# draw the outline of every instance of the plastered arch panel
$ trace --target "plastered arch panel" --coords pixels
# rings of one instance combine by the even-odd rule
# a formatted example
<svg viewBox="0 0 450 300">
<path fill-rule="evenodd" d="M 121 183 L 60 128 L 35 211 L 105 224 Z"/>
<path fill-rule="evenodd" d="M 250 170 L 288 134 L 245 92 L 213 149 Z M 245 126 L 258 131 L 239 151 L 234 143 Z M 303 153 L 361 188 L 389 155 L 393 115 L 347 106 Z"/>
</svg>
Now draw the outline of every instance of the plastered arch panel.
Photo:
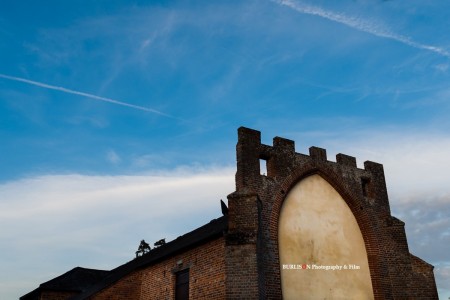
<svg viewBox="0 0 450 300">
<path fill-rule="evenodd" d="M 284 299 L 374 299 L 373 292 L 366 250 L 362 234 L 353 214 L 343 198 L 330 184 L 319 175 L 312 175 L 303 179 L 292 188 L 283 203 L 280 213 L 278 229 L 279 254 L 280 262 L 282 294 Z"/>
</svg>

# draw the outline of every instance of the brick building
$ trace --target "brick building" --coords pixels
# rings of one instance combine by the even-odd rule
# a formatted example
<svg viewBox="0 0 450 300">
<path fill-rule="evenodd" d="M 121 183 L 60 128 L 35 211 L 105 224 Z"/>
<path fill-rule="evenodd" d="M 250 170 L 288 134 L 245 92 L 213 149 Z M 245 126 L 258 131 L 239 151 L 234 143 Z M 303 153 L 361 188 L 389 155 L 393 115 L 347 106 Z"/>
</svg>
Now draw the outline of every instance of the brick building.
<svg viewBox="0 0 450 300">
<path fill-rule="evenodd" d="M 325 149 L 311 147 L 308 155 L 296 153 L 293 141 L 278 137 L 274 137 L 272 146 L 262 144 L 259 131 L 242 127 L 238 128 L 236 190 L 228 196 L 228 208 L 223 207 L 223 216 L 110 271 L 76 268 L 41 285 L 35 290 L 20 298 L 24 300 L 35 299 L 285 299 L 438 299 L 432 266 L 409 252 L 403 222 L 391 215 L 382 164 L 366 161 L 363 169 L 357 168 L 355 157 L 338 154 L 335 162 L 328 161 Z M 261 164 L 266 164 L 267 174 L 261 174 Z"/>
</svg>

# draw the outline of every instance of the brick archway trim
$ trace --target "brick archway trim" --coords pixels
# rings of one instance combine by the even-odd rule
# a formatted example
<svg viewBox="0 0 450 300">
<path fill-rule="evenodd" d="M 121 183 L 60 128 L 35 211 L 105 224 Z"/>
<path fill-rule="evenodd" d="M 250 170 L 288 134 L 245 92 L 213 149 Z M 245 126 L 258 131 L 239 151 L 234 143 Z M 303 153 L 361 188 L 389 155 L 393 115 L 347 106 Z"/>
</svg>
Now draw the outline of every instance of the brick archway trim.
<svg viewBox="0 0 450 300">
<path fill-rule="evenodd" d="M 276 195 L 273 204 L 269 224 L 270 237 L 275 247 L 275 259 L 278 264 L 278 269 L 274 271 L 275 281 L 281 283 L 281 279 L 279 259 L 278 236 L 278 225 L 281 208 L 286 197 L 291 189 L 302 180 L 312 175 L 319 175 L 331 185 L 341 196 L 351 210 L 361 231 L 364 241 L 367 255 L 371 278 L 374 296 L 375 299 L 384 299 L 383 292 L 382 281 L 381 263 L 378 258 L 380 253 L 375 226 L 369 215 L 364 208 L 361 199 L 362 195 L 357 195 L 332 168 L 323 163 L 317 162 L 312 162 L 301 166 L 295 170 L 285 178 L 278 191 L 275 191 Z"/>
</svg>

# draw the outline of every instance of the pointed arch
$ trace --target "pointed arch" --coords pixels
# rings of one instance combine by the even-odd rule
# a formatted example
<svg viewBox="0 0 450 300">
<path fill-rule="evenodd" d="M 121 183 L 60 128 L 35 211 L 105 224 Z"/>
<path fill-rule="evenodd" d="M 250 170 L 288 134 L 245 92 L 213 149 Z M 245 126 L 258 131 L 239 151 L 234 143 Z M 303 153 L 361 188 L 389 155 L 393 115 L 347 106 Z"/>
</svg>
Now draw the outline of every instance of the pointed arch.
<svg viewBox="0 0 450 300">
<path fill-rule="evenodd" d="M 310 175 L 297 183 L 286 197 L 280 212 L 278 231 L 279 253 L 281 269 L 281 283 L 284 299 L 297 299 L 313 296 L 319 299 L 373 299 L 373 291 L 368 264 L 367 253 L 361 232 L 355 218 L 346 203 L 333 187 L 319 175 Z M 316 269 L 325 265 L 329 269 Z M 291 270 L 290 266 L 297 266 Z M 304 269 L 297 267 L 302 265 Z"/>
<path fill-rule="evenodd" d="M 363 206 L 362 195 L 358 195 L 352 187 L 349 187 L 335 171 L 324 163 L 311 162 L 303 165 L 295 170 L 285 179 L 276 193 L 270 214 L 269 227 L 269 233 L 275 252 L 275 259 L 278 263 L 278 269 L 273 271 L 274 281 L 281 283 L 280 260 L 278 238 L 278 230 L 280 214 L 282 206 L 289 192 L 302 180 L 312 175 L 318 175 L 331 185 L 342 198 L 345 202 L 355 218 L 361 232 L 363 238 L 366 251 L 373 291 L 375 299 L 383 299 L 382 288 L 382 267 L 378 259 L 379 251 L 376 227 Z"/>
</svg>

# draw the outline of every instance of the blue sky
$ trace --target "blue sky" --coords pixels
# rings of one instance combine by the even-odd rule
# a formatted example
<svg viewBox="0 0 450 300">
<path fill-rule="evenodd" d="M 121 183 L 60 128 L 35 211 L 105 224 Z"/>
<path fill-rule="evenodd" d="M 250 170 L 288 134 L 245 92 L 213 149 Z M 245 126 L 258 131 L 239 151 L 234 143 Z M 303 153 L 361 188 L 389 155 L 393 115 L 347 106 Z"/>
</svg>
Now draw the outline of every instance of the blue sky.
<svg viewBox="0 0 450 300">
<path fill-rule="evenodd" d="M 384 163 L 393 214 L 405 221 L 410 251 L 434 265 L 441 299 L 450 298 L 450 222 L 447 217 L 450 213 L 450 155 L 450 122 L 450 38 L 448 34 L 450 3 L 443 1 L 386 1 L 366 0 L 344 1 L 120 1 L 2 1 L 0 13 L 0 127 L 0 269 L 0 299 L 17 298 L 46 281 L 76 266 L 110 269 L 131 259 L 141 239 L 155 241 L 165 237 L 169 240 L 220 216 L 219 200 L 234 190 L 236 128 L 246 126 L 262 131 L 263 142 L 269 144 L 275 135 L 295 140 L 297 152 L 306 153 L 311 145 L 327 148 L 330 161 L 339 152 L 356 156 L 360 167 L 365 159 Z"/>
</svg>

